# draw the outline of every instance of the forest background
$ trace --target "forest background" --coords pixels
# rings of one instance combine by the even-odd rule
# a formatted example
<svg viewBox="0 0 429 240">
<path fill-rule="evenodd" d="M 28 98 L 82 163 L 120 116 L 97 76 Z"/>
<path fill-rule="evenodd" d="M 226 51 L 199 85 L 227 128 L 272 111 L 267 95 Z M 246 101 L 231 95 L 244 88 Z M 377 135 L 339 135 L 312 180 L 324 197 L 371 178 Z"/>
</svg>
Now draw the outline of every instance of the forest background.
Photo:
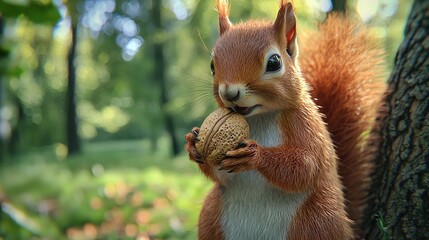
<svg viewBox="0 0 429 240">
<path fill-rule="evenodd" d="M 160 239 L 195 239 L 197 218 L 202 201 L 211 184 L 185 156 L 183 135 L 203 120 L 216 107 L 211 93 L 210 50 L 218 35 L 217 16 L 213 1 L 206 0 L 0 0 L 0 239 Z M 363 20 L 386 49 L 386 61 L 390 73 L 397 48 L 403 38 L 403 31 L 412 1 L 400 0 L 348 0 L 346 6 L 339 4 L 345 1 L 315 0 L 295 0 L 299 33 L 313 29 L 333 10 L 346 11 L 349 16 Z M 233 0 L 232 5 L 231 22 L 237 22 L 251 18 L 274 19 L 278 9 L 276 0 L 264 1 Z"/>
</svg>

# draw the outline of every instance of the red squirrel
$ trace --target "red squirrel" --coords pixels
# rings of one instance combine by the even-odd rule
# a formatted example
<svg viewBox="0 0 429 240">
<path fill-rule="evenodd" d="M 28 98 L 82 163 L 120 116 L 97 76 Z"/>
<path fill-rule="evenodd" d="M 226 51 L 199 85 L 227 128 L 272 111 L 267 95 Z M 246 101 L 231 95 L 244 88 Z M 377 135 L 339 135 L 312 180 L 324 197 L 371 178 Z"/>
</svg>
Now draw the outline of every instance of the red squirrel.
<svg viewBox="0 0 429 240">
<path fill-rule="evenodd" d="M 184 137 L 187 141 L 185 146 L 191 160 L 198 162 L 202 172 L 216 183 L 206 198 L 201 211 L 198 227 L 198 239 L 352 239 L 359 235 L 359 226 L 370 179 L 371 166 L 370 155 L 366 145 L 368 132 L 375 119 L 375 108 L 380 101 L 384 86 L 381 81 L 382 54 L 362 25 L 356 24 L 339 16 L 330 16 L 317 32 L 298 45 L 295 14 L 292 4 L 284 0 L 280 0 L 280 8 L 274 22 L 262 21 L 248 21 L 233 25 L 229 19 L 229 6 L 226 0 L 216 0 L 216 8 L 219 14 L 219 37 L 213 48 L 211 67 L 213 78 L 213 93 L 219 107 L 227 107 L 244 116 L 250 127 L 250 139 L 246 140 L 237 148 L 225 153 L 225 157 L 218 166 L 206 165 L 195 148 L 199 129 L 195 128 Z"/>
</svg>

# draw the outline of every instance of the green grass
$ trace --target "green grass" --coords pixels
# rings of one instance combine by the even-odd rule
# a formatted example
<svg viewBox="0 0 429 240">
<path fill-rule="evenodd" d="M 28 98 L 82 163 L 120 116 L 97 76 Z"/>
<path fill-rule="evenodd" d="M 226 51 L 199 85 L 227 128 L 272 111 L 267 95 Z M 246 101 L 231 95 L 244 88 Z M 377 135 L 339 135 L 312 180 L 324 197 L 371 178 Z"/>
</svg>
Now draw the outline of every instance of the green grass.
<svg viewBox="0 0 429 240">
<path fill-rule="evenodd" d="M 117 141 L 104 143 L 86 143 L 84 153 L 64 160 L 61 145 L 12 158 L 8 163 L 0 166 L 0 200 L 3 199 L 0 221 L 0 239 L 27 239 L 33 237 L 37 239 L 134 239 L 138 237 L 145 239 L 195 239 L 197 219 L 204 197 L 212 184 L 199 171 L 196 165 L 192 163 L 183 155 L 173 159 L 164 148 L 152 153 L 149 142 L 141 141 Z M 158 146 L 165 146 L 162 141 Z"/>
</svg>

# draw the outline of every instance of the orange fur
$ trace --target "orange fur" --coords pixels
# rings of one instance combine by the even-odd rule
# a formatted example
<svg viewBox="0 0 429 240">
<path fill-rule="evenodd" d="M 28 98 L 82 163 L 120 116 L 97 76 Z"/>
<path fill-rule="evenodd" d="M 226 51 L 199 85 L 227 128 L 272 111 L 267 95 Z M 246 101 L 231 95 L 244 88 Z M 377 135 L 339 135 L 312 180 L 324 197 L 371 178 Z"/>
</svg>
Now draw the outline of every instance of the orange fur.
<svg viewBox="0 0 429 240">
<path fill-rule="evenodd" d="M 318 31 L 307 36 L 303 41 L 301 48 L 302 53 L 300 61 L 303 74 L 312 87 L 311 93 L 317 105 L 321 106 L 320 111 L 326 116 L 325 120 L 332 137 L 340 163 L 339 171 L 342 181 L 346 198 L 347 211 L 351 219 L 360 225 L 364 207 L 367 196 L 370 179 L 369 174 L 372 170 L 371 156 L 367 154 L 366 139 L 372 124 L 375 120 L 376 110 L 381 101 L 382 94 L 386 88 L 383 82 L 383 53 L 376 45 L 366 29 L 360 24 L 346 19 L 338 15 L 331 15 L 325 24 L 321 25 Z M 317 39 L 317 44 L 313 43 L 314 39 Z"/>
<path fill-rule="evenodd" d="M 280 9 L 275 22 L 249 21 L 232 26 L 228 19 L 229 8 L 227 1 L 219 0 L 215 4 L 219 13 L 220 36 L 213 49 L 214 77 L 213 92 L 219 106 L 231 108 L 243 112 L 250 126 L 252 139 L 246 140 L 243 147 L 227 152 L 220 166 L 210 166 L 204 163 L 195 149 L 195 128 L 185 136 L 187 141 L 186 148 L 191 160 L 198 161 L 201 171 L 216 183 L 211 193 L 207 196 L 199 219 L 199 239 L 247 238 L 330 239 L 351 239 L 358 234 L 358 230 L 353 231 L 353 222 L 359 223 L 365 200 L 371 166 L 368 156 L 365 152 L 365 132 L 369 130 L 375 114 L 374 107 L 379 102 L 383 86 L 376 81 L 380 78 L 378 66 L 381 62 L 380 53 L 371 43 L 366 31 L 359 25 L 355 25 L 337 16 L 331 17 L 308 41 L 317 41 L 304 43 L 299 57 L 299 49 L 296 40 L 296 21 L 291 4 L 284 0 L 280 1 Z M 265 70 L 267 59 L 276 54 L 283 62 L 277 71 Z M 269 209 L 261 211 L 259 222 L 255 221 L 253 211 L 264 206 Z M 228 100 L 226 96 L 237 96 L 236 100 Z M 267 192 L 260 196 L 258 191 Z M 253 231 L 248 237 L 246 231 Z M 241 191 L 238 195 L 233 191 Z M 291 205 L 284 206 L 283 202 Z"/>
<path fill-rule="evenodd" d="M 230 9 L 229 10 L 229 5 L 227 0 L 219 0 L 215 2 L 216 9 L 221 17 L 228 18 Z"/>
<path fill-rule="evenodd" d="M 220 201 L 220 197 L 221 189 L 220 191 L 221 185 L 217 184 L 208 195 L 206 198 L 205 203 L 203 207 L 200 215 L 199 224 L 198 238 L 201 239 L 219 240 L 223 239 L 220 223 L 220 208 L 221 210 Z"/>
<path fill-rule="evenodd" d="M 228 30 L 231 25 L 231 23 L 228 18 L 229 14 L 229 8 L 228 1 L 226 0 L 220 0 L 216 1 L 216 10 L 218 11 L 219 15 L 219 29 L 220 35 L 224 34 L 222 33 Z"/>
</svg>

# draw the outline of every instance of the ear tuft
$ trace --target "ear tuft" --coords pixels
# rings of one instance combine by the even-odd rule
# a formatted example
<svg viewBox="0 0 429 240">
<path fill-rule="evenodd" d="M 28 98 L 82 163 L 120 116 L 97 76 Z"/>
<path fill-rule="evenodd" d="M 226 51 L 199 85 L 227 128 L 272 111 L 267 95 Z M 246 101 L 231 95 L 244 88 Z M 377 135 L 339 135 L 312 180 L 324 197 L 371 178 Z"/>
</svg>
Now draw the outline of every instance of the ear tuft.
<svg viewBox="0 0 429 240">
<path fill-rule="evenodd" d="M 286 49 L 290 55 L 295 55 L 296 41 L 296 19 L 292 3 L 286 0 L 280 0 L 280 8 L 278 12 L 277 17 L 274 23 L 274 27 L 277 37 L 278 42 L 282 45 L 286 45 Z"/>
<path fill-rule="evenodd" d="M 228 17 L 229 15 L 229 9 L 230 11 L 228 0 L 216 0 L 215 5 L 216 3 L 216 10 L 218 11 L 219 17 L 219 31 L 220 35 L 221 35 L 229 29 L 232 24 L 231 23 Z"/>
<path fill-rule="evenodd" d="M 282 9 L 286 9 L 287 5 L 288 5 L 292 6 L 293 4 L 293 0 L 278 0 L 279 4 L 280 10 Z"/>
<path fill-rule="evenodd" d="M 284 7 L 288 2 L 288 0 L 279 0 L 280 8 Z"/>
<path fill-rule="evenodd" d="M 228 0 L 216 0 L 216 10 L 218 11 L 219 15 L 219 16 L 226 17 L 226 19 L 229 15 L 229 5 Z"/>
</svg>

